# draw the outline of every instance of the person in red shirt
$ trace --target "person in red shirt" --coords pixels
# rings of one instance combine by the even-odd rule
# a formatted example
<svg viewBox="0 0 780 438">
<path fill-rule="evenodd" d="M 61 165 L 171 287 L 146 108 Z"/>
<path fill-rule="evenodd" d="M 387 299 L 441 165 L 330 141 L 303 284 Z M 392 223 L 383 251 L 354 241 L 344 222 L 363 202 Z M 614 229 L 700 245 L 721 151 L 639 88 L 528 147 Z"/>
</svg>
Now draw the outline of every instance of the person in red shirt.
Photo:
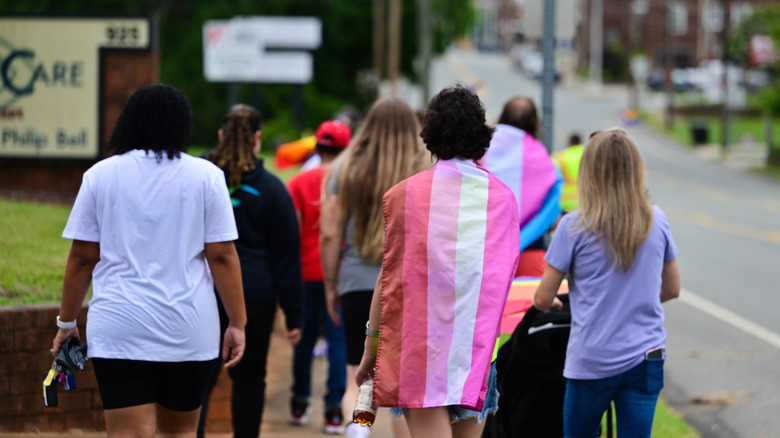
<svg viewBox="0 0 780 438">
<path fill-rule="evenodd" d="M 302 273 L 304 284 L 304 320 L 302 337 L 294 352 L 293 365 L 293 379 L 290 418 L 291 424 L 306 425 L 311 408 L 311 372 L 313 349 L 324 323 L 328 346 L 327 351 L 329 369 L 327 383 L 327 391 L 324 397 L 325 413 L 324 432 L 330 434 L 343 434 L 343 414 L 341 405 L 346 383 L 346 353 L 343 326 L 336 326 L 328 316 L 326 306 L 319 246 L 320 228 L 320 203 L 323 182 L 329 165 L 348 145 L 351 139 L 351 131 L 347 125 L 338 121 L 324 121 L 316 131 L 316 149 L 322 160 L 320 166 L 297 175 L 290 180 L 288 189 L 292 197 L 300 227 Z"/>
</svg>

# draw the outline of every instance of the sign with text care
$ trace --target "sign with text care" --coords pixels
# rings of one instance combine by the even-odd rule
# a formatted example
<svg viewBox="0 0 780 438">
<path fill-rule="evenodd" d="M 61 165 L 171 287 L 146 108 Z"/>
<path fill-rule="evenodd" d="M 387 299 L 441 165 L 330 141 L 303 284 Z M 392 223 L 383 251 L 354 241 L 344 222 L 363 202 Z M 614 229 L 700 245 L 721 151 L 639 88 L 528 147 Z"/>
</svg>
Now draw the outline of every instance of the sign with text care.
<svg viewBox="0 0 780 438">
<path fill-rule="evenodd" d="M 308 83 L 312 78 L 313 63 L 311 55 L 303 50 L 318 48 L 321 43 L 321 23 L 318 18 L 308 17 L 240 17 L 229 20 L 210 20 L 203 25 L 204 75 L 207 80 L 213 82 L 291 83 Z"/>
<path fill-rule="evenodd" d="M 0 157 L 88 159 L 99 158 L 100 48 L 133 49 L 150 49 L 150 21 L 146 18 L 6 17 L 0 17 Z"/>
</svg>

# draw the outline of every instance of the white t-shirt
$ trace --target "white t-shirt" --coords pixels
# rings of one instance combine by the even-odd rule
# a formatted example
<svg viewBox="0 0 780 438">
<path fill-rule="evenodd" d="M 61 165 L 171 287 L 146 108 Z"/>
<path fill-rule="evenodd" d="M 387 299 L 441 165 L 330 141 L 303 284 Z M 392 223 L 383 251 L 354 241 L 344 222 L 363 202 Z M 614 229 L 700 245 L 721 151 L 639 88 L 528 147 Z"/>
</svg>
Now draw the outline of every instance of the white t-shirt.
<svg viewBox="0 0 780 438">
<path fill-rule="evenodd" d="M 222 170 L 206 160 L 183 154 L 178 159 L 156 158 L 153 152 L 134 150 L 99 161 L 84 174 L 82 184 L 63 234 L 64 239 L 100 242 L 100 260 L 93 271 L 93 295 L 89 305 L 87 328 L 88 353 L 90 357 L 178 362 L 211 360 L 218 356 L 220 331 L 213 281 L 203 252 L 205 243 L 232 241 L 238 237 L 231 203 Z"/>
</svg>

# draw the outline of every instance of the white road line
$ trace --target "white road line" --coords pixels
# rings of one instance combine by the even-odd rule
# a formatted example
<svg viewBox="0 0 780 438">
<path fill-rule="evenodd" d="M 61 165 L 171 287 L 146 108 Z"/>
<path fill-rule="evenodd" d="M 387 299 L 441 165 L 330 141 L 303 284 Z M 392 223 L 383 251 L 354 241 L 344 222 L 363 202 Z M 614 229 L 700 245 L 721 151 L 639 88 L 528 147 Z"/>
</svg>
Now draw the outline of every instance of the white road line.
<svg viewBox="0 0 780 438">
<path fill-rule="evenodd" d="M 696 308 L 726 323 L 775 347 L 780 349 L 780 335 L 757 324 L 735 313 L 705 299 L 685 289 L 681 289 L 679 300 Z"/>
</svg>

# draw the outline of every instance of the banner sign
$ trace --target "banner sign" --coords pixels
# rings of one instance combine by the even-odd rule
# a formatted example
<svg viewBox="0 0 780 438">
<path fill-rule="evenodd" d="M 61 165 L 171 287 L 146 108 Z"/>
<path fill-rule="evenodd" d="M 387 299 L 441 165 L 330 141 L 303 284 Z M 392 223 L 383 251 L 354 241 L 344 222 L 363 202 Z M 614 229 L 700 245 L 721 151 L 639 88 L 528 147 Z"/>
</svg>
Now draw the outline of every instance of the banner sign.
<svg viewBox="0 0 780 438">
<path fill-rule="evenodd" d="M 321 21 L 316 17 L 272 17 L 256 16 L 254 17 L 240 17 L 229 20 L 209 20 L 203 25 L 204 77 L 211 82 L 298 83 L 307 83 L 311 80 L 313 68 L 312 56 L 302 49 L 317 49 L 321 42 Z"/>
<path fill-rule="evenodd" d="M 771 37 L 767 35 L 752 35 L 750 39 L 749 48 L 749 58 L 752 67 L 765 67 L 777 63 L 780 58 L 780 53 L 775 48 Z"/>
<path fill-rule="evenodd" d="M 37 17 L 3 16 L 0 20 L 0 158 L 94 159 L 99 157 L 100 149 L 99 127 L 100 123 L 100 49 L 151 50 L 150 18 L 99 17 Z"/>
</svg>

